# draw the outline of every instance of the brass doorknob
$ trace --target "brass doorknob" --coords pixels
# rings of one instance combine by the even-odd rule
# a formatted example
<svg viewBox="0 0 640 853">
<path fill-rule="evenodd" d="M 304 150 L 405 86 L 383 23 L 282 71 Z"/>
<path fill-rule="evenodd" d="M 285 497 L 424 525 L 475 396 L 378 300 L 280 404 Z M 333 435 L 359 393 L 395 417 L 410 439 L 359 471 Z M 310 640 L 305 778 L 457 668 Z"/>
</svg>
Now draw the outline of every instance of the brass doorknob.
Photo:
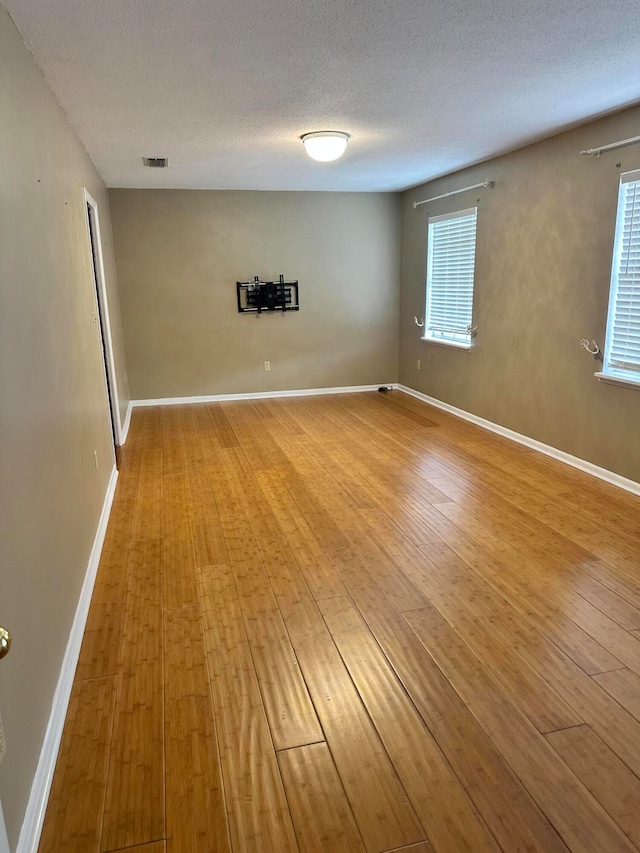
<svg viewBox="0 0 640 853">
<path fill-rule="evenodd" d="M 0 626 L 0 659 L 4 658 L 8 653 L 10 651 L 12 639 L 10 632 L 5 628 Z"/>
</svg>

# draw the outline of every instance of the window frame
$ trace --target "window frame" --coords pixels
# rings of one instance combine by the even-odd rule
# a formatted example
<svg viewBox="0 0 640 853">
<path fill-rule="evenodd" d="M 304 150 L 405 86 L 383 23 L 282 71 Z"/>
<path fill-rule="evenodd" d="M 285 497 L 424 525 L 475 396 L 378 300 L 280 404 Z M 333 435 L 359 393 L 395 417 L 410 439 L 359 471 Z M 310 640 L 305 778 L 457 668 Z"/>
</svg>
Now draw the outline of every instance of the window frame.
<svg viewBox="0 0 640 853">
<path fill-rule="evenodd" d="M 473 325 L 473 312 L 475 293 L 478 207 L 474 206 L 448 213 L 429 217 L 427 225 L 427 248 L 425 294 L 424 333 L 420 340 L 426 343 L 458 349 L 464 351 L 470 351 L 472 346 L 472 333 L 451 333 L 451 337 L 437 336 L 429 333 L 428 329 L 429 323 L 431 286 L 433 262 L 433 249 L 432 226 L 439 222 L 467 217 L 473 214 L 475 216 L 474 229 L 472 294 L 471 315 L 469 319 L 469 326 Z"/>
<path fill-rule="evenodd" d="M 614 338 L 614 328 L 619 281 L 618 276 L 622 250 L 622 245 L 624 230 L 624 209 L 625 185 L 631 183 L 640 184 L 640 169 L 624 172 L 620 177 L 616 215 L 616 222 L 612 258 L 610 284 L 606 325 L 605 341 L 602 370 L 594 375 L 601 381 L 640 390 L 640 371 L 627 370 L 610 366 L 611 354 Z M 637 232 L 640 238 L 640 225 Z"/>
</svg>

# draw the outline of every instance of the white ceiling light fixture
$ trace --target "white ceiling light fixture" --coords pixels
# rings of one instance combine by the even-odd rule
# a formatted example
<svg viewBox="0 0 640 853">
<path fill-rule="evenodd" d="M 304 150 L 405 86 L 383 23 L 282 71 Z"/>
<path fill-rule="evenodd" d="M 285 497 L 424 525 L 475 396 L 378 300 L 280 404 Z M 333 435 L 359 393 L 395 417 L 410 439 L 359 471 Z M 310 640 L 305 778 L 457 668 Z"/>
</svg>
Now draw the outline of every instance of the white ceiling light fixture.
<svg viewBox="0 0 640 853">
<path fill-rule="evenodd" d="M 336 160 L 343 155 L 350 137 L 348 133 L 333 131 L 321 131 L 304 134 L 301 138 L 307 153 L 312 159 L 323 162 L 328 162 Z"/>
</svg>

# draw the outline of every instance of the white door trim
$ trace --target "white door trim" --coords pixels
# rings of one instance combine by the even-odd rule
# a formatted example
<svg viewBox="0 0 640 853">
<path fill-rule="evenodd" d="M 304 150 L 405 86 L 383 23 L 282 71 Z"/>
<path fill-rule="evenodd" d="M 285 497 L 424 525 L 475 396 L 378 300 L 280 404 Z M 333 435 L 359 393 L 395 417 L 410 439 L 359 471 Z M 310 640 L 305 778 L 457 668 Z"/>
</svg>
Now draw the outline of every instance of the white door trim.
<svg viewBox="0 0 640 853">
<path fill-rule="evenodd" d="M 4 820 L 1 800 L 0 802 L 0 853 L 10 853 L 9 843 Z"/>
<path fill-rule="evenodd" d="M 96 301 L 103 333 L 105 361 L 112 398 L 109 402 L 113 421 L 116 440 L 116 444 L 120 445 L 124 444 L 123 429 L 120 414 L 117 378 L 111 331 L 109 308 L 103 257 L 98 205 L 86 188 L 83 188 L 83 193 L 85 216 L 89 248 L 91 252 L 91 235 L 89 217 L 87 205 L 92 208 L 94 220 L 95 247 L 97 259 L 95 274 L 100 296 Z"/>
</svg>

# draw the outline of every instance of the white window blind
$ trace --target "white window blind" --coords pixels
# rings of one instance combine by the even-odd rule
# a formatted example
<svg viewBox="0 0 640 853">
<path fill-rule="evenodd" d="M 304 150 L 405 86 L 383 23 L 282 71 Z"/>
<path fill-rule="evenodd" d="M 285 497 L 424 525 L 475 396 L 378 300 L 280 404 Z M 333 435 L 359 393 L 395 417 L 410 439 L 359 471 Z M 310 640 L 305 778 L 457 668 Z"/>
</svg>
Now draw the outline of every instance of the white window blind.
<svg viewBox="0 0 640 853">
<path fill-rule="evenodd" d="M 622 175 L 620 186 L 612 269 L 611 285 L 603 373 L 629 379 L 640 383 L 640 170 Z"/>
<path fill-rule="evenodd" d="M 428 226 L 427 271 L 427 300 L 425 322 L 425 338 L 464 344 L 470 344 L 471 338 L 468 328 L 472 322 L 477 214 L 477 208 L 471 208 L 463 211 L 430 218 Z"/>
</svg>

